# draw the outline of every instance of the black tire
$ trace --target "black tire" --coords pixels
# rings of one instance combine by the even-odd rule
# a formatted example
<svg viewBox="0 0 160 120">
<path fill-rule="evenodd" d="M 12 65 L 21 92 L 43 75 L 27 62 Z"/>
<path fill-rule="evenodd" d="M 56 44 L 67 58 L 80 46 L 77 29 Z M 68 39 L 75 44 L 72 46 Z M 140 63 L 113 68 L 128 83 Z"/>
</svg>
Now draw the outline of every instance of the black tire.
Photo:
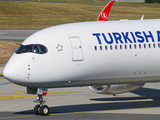
<svg viewBox="0 0 160 120">
<path fill-rule="evenodd" d="M 40 115 L 40 105 L 36 105 L 34 108 L 34 111 L 35 115 Z"/>
<path fill-rule="evenodd" d="M 49 113 L 49 107 L 46 105 L 44 105 L 40 107 L 40 114 L 43 115 L 48 115 Z"/>
</svg>

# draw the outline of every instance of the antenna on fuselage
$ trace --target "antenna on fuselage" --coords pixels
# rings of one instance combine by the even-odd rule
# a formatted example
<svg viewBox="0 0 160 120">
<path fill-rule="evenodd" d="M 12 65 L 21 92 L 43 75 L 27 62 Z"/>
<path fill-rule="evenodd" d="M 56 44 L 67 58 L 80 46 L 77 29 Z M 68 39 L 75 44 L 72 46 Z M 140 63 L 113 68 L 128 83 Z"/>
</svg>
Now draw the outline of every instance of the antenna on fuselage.
<svg viewBox="0 0 160 120">
<path fill-rule="evenodd" d="M 140 20 L 143 20 L 144 16 L 143 14 Z"/>
</svg>

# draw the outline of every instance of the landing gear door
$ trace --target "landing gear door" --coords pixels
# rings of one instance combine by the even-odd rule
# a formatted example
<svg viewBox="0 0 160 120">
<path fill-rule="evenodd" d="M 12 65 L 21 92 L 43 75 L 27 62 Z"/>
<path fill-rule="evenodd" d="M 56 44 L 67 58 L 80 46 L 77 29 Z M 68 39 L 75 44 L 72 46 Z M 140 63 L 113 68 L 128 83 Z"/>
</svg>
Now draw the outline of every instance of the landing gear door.
<svg viewBox="0 0 160 120">
<path fill-rule="evenodd" d="M 72 57 L 72 61 L 83 61 L 83 54 L 81 42 L 79 37 L 69 37 L 70 43 L 71 43 Z"/>
</svg>

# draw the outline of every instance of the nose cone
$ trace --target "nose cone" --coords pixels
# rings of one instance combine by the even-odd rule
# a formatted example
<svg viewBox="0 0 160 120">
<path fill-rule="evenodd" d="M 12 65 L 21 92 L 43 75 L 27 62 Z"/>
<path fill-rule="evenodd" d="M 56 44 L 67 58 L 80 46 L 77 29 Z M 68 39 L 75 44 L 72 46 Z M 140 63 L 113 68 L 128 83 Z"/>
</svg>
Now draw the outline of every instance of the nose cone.
<svg viewBox="0 0 160 120">
<path fill-rule="evenodd" d="M 4 69 L 3 72 L 3 76 L 8 80 L 12 82 L 16 82 L 18 79 L 18 68 L 15 63 L 7 63 L 7 64 Z"/>
</svg>

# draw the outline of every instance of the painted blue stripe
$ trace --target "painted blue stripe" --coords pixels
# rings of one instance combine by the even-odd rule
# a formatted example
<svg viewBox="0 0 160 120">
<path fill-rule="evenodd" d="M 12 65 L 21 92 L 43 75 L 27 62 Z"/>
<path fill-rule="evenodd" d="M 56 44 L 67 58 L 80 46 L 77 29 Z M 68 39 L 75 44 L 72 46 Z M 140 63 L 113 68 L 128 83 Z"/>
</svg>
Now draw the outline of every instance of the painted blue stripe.
<svg viewBox="0 0 160 120">
<path fill-rule="evenodd" d="M 10 84 L 12 82 L 9 82 L 1 84 L 0 85 L 2 85 Z"/>
</svg>

